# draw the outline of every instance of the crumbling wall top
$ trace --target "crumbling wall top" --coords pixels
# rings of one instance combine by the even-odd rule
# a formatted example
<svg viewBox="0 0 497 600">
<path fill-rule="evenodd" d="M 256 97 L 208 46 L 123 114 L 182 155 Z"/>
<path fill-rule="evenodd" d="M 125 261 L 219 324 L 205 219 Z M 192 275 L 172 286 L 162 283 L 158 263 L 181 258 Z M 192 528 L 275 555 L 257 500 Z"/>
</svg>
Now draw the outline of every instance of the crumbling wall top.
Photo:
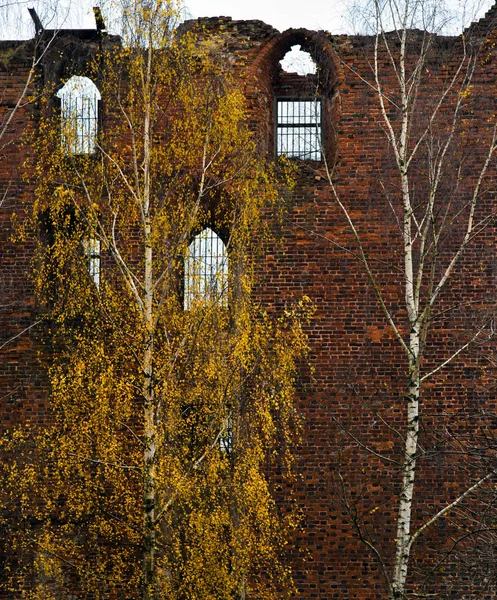
<svg viewBox="0 0 497 600">
<path fill-rule="evenodd" d="M 471 34 L 479 36 L 484 36 L 497 29 L 497 2 L 495 2 L 491 7 L 485 14 L 482 18 L 472 23 L 465 31 L 466 35 Z"/>
<path fill-rule="evenodd" d="M 23 40 L 19 41 L 0 41 L 0 66 L 6 67 L 10 64 L 17 64 L 32 61 L 33 50 L 34 46 L 33 40 Z"/>
<path fill-rule="evenodd" d="M 202 17 L 197 19 L 185 21 L 178 29 L 180 34 L 186 31 L 194 30 L 198 34 L 204 31 L 206 35 L 213 35 L 216 31 L 225 36 L 230 36 L 249 39 L 256 41 L 263 41 L 274 35 L 279 33 L 278 30 L 260 20 L 234 20 L 228 16 L 221 16 L 217 17 Z"/>
</svg>

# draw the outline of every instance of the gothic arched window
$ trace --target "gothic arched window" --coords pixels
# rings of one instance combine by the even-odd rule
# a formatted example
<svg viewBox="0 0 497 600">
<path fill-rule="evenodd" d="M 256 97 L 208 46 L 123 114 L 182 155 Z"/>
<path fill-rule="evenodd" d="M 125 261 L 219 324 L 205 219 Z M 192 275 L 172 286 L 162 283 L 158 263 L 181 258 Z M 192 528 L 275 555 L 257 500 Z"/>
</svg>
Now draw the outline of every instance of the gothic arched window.
<svg viewBox="0 0 497 600">
<path fill-rule="evenodd" d="M 206 228 L 193 239 L 188 248 L 185 260 L 184 277 L 184 305 L 187 310 L 198 300 L 214 301 L 222 306 L 226 306 L 228 297 L 228 257 L 226 247 L 221 238 L 211 228 Z"/>
<path fill-rule="evenodd" d="M 72 76 L 56 94 L 61 101 L 61 122 L 62 144 L 67 154 L 81 155 L 94 153 L 95 149 L 98 131 L 98 101 L 102 98 L 95 84 L 88 77 Z"/>
<path fill-rule="evenodd" d="M 276 154 L 306 160 L 321 160 L 322 152 L 322 109 L 320 96 L 318 92 L 319 82 L 316 65 L 309 53 L 301 50 L 299 45 L 293 45 L 280 62 L 281 66 L 276 94 Z"/>
</svg>

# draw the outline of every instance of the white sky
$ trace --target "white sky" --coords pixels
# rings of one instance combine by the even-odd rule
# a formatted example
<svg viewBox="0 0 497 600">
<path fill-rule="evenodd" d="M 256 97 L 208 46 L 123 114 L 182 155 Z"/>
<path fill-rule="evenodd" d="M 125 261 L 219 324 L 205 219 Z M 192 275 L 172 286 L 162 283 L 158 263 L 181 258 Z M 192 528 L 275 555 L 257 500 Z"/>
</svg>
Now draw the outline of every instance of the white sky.
<svg viewBox="0 0 497 600">
<path fill-rule="evenodd" d="M 259 19 L 282 31 L 292 27 L 303 27 L 309 29 L 324 29 L 336 33 L 348 32 L 353 33 L 353 28 L 348 17 L 348 9 L 355 0 L 185 0 L 187 9 L 192 17 L 209 16 L 229 16 L 235 19 Z M 19 39 L 33 36 L 33 30 L 27 9 L 28 6 L 35 6 L 45 27 L 52 28 L 59 26 L 70 28 L 95 28 L 92 6 L 100 4 L 99 0 L 19 0 L 5 3 L 0 0 L 0 39 Z M 476 0 L 482 3 L 477 15 L 481 16 L 490 6 L 493 0 Z M 13 17 L 18 14 L 22 17 L 23 26 L 15 27 Z M 465 0 L 449 0 L 452 7 L 459 8 Z M 5 27 L 5 18 L 2 20 L 2 12 L 8 16 L 9 25 Z M 56 11 L 51 10 L 52 3 L 58 7 Z M 70 6 L 70 10 L 64 7 Z"/>
<path fill-rule="evenodd" d="M 344 28 L 340 21 L 350 3 L 342 0 L 225 0 L 186 0 L 186 3 L 194 17 L 205 16 L 230 16 L 234 19 L 259 19 L 282 31 L 292 27 L 296 28 L 303 27 L 309 29 L 322 29 L 337 32 L 337 26 L 342 32 Z"/>
</svg>

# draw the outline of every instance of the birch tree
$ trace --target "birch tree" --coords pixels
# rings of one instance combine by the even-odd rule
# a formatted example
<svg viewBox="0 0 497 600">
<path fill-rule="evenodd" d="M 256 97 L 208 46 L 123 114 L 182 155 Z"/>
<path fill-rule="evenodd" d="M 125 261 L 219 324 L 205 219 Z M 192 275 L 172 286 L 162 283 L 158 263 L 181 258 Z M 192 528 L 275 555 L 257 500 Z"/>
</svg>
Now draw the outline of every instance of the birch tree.
<svg viewBox="0 0 497 600">
<path fill-rule="evenodd" d="M 47 349 L 53 350 L 53 359 L 47 358 L 54 425 L 40 433 L 25 429 L 13 432 L 6 447 L 16 456 L 6 473 L 7 489 L 19 504 L 22 527 L 12 531 L 13 546 L 30 558 L 14 576 L 27 597 L 47 599 L 75 591 L 97 598 L 122 594 L 147 600 L 162 598 L 245 598 L 251 589 L 261 598 L 279 597 L 290 580 L 281 552 L 294 521 L 292 510 L 284 515 L 277 510 L 268 474 L 273 467 L 292 477 L 292 440 L 299 427 L 292 399 L 297 360 L 307 347 L 301 328 L 306 302 L 289 307 L 280 319 L 271 317 L 251 300 L 255 252 L 265 234 L 259 215 L 263 205 L 277 198 L 271 172 L 258 158 L 254 142 L 244 123 L 244 100 L 229 72 L 188 35 L 176 36 L 177 11 L 173 3 L 160 0 L 123 6 L 123 44 L 115 39 L 87 72 L 97 84 L 105 107 L 103 130 L 82 142 L 78 137 L 78 113 L 63 112 L 63 135 L 50 107 L 57 90 L 47 90 L 45 117 L 40 121 L 34 177 L 38 184 L 34 217 L 41 237 L 35 281 L 47 318 Z"/>
<path fill-rule="evenodd" d="M 377 267 L 378 259 L 383 263 L 388 259 L 370 254 L 366 237 L 355 220 L 336 180 L 336 171 L 326 163 L 326 172 L 332 196 L 346 221 L 355 241 L 357 255 L 367 275 L 384 318 L 402 352 L 405 377 L 405 393 L 403 398 L 404 424 L 400 430 L 383 422 L 403 445 L 401 458 L 373 450 L 372 446 L 339 424 L 356 445 L 390 467 L 396 480 L 396 534 L 387 547 L 382 547 L 369 535 L 342 484 L 342 501 L 346 503 L 356 533 L 380 564 L 387 584 L 387 597 L 391 600 L 410 597 L 409 579 L 413 550 L 416 544 L 439 520 L 458 511 L 471 498 L 475 498 L 494 476 L 491 445 L 479 450 L 481 461 L 470 458 L 477 451 L 461 441 L 457 453 L 464 453 L 474 469 L 454 500 L 438 507 L 431 516 L 421 522 L 415 511 L 423 494 L 415 485 L 423 466 L 418 460 L 425 454 L 420 435 L 420 424 L 423 420 L 423 396 L 427 385 L 444 385 L 439 377 L 474 347 L 488 341 L 493 334 L 490 312 L 484 309 L 472 331 L 457 347 L 435 363 L 425 360 L 427 347 L 436 343 L 436 318 L 450 310 L 443 299 L 468 250 L 493 222 L 495 215 L 485 198 L 494 173 L 497 134 L 495 117 L 490 110 L 488 119 L 475 125 L 469 120 L 475 75 L 480 67 L 486 40 L 482 34 L 472 39 L 469 34 L 462 35 L 452 49 L 458 58 L 440 56 L 436 32 L 444 23 L 445 14 L 432 2 L 392 1 L 372 3 L 368 16 L 374 27 L 370 56 L 371 77 L 355 72 L 353 68 L 343 63 L 348 78 L 362 77 L 362 84 L 375 92 L 386 151 L 393 164 L 378 175 L 384 201 L 397 223 L 402 262 L 398 268 L 401 274 L 397 300 L 392 299 Z M 472 156 L 464 155 L 463 145 L 478 139 L 478 145 Z M 471 537 L 472 519 L 468 519 L 463 537 Z M 445 453 L 457 452 L 447 446 Z"/>
</svg>

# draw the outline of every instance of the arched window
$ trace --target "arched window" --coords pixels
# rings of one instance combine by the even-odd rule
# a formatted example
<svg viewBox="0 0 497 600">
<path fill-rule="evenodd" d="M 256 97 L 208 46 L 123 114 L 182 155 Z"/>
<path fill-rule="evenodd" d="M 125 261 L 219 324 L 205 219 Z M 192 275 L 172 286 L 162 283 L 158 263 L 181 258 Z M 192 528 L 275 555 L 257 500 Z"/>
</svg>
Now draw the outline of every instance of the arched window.
<svg viewBox="0 0 497 600">
<path fill-rule="evenodd" d="M 316 64 L 309 53 L 301 50 L 299 45 L 293 45 L 280 62 L 281 68 L 279 76 L 279 89 L 276 94 L 276 154 L 306 160 L 321 160 L 322 150 L 322 118 L 321 101 L 317 89 L 318 84 Z"/>
<path fill-rule="evenodd" d="M 217 234 L 210 228 L 206 228 L 197 235 L 189 245 L 185 259 L 184 292 L 184 305 L 186 309 L 190 308 L 195 301 L 202 300 L 213 301 L 223 306 L 227 306 L 228 292 L 228 258 L 225 244 Z"/>
<path fill-rule="evenodd" d="M 92 154 L 95 150 L 98 131 L 98 101 L 102 98 L 95 84 L 88 77 L 72 76 L 57 93 L 57 97 L 61 99 L 61 122 L 62 144 L 68 154 Z"/>
</svg>

